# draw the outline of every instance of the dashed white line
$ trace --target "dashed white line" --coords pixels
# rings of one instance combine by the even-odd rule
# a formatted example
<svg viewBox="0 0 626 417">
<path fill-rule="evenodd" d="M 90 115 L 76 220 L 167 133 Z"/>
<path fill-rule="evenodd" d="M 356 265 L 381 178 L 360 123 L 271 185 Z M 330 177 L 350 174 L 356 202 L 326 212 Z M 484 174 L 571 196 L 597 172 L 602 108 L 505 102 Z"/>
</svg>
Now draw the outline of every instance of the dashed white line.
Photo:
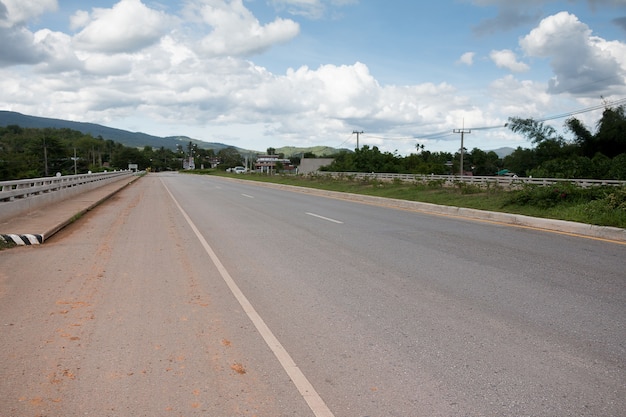
<svg viewBox="0 0 626 417">
<path fill-rule="evenodd" d="M 166 190 L 187 222 L 218 270 L 223 279 L 233 294 L 268 346 L 272 351 L 316 417 L 334 417 L 334 415 L 283 346 L 271 331 L 246 297 L 237 285 L 206 240 L 162 180 L 161 180 Z"/>
<path fill-rule="evenodd" d="M 247 194 L 243 194 L 243 192 L 241 195 L 248 198 L 253 199 L 256 197 Z"/>
<path fill-rule="evenodd" d="M 331 222 L 339 224 L 343 224 L 343 222 L 338 220 L 334 219 L 319 215 L 314 213 L 306 212 L 305 214 L 318 218 Z"/>
</svg>

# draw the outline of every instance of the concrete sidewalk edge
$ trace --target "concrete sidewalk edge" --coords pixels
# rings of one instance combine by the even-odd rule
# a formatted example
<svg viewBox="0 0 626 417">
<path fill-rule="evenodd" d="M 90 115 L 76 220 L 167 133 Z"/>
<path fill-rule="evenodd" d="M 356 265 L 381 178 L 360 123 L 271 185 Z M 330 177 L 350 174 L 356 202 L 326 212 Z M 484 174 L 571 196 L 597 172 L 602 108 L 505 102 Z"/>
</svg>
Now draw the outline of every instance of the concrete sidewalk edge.
<svg viewBox="0 0 626 417">
<path fill-rule="evenodd" d="M 141 176 L 134 176 L 127 180 L 120 180 L 120 186 L 113 189 L 94 202 L 74 213 L 68 219 L 61 222 L 44 231 L 42 234 L 42 244 L 48 238 L 52 236 L 62 229 L 75 221 L 87 212 L 93 209 L 134 182 L 138 180 Z"/>
</svg>

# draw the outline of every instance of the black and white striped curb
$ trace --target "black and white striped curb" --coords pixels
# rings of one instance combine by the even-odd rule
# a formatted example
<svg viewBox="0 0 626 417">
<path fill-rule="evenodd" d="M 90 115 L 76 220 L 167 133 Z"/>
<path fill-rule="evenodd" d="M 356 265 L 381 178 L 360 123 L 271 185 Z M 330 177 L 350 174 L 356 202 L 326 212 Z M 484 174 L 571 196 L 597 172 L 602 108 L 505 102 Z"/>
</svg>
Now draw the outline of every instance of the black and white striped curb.
<svg viewBox="0 0 626 417">
<path fill-rule="evenodd" d="M 6 243 L 13 243 L 19 245 L 35 245 L 42 244 L 44 239 L 43 240 L 43 235 L 39 234 L 0 234 L 0 240 L 2 240 Z"/>
</svg>

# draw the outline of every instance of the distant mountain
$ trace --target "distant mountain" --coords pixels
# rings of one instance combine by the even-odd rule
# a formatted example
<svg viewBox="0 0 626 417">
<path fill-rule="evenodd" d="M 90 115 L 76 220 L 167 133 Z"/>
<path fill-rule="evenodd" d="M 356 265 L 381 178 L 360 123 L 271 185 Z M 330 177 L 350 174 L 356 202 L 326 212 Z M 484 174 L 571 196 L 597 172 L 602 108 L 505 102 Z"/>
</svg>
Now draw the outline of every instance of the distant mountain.
<svg viewBox="0 0 626 417">
<path fill-rule="evenodd" d="M 141 148 L 148 146 L 155 148 L 163 147 L 167 149 L 175 150 L 178 145 L 186 146 L 190 141 L 199 147 L 205 149 L 213 149 L 217 152 L 230 146 L 222 143 L 207 142 L 183 136 L 159 137 L 140 132 L 132 132 L 91 123 L 77 122 L 58 119 L 31 116 L 9 111 L 0 111 L 0 126 L 17 125 L 24 128 L 52 128 L 61 129 L 65 128 L 92 135 L 94 137 L 101 137 L 106 140 L 112 140 L 129 147 L 134 147 Z M 241 152 L 249 152 L 249 151 L 237 148 Z"/>
<path fill-rule="evenodd" d="M 500 158 L 503 158 L 509 155 L 515 151 L 515 149 L 510 147 L 503 147 L 493 150 Z"/>
<path fill-rule="evenodd" d="M 305 147 L 299 147 L 285 146 L 287 147 L 276 148 L 275 150 L 277 154 L 284 154 L 287 159 L 294 156 L 300 156 L 305 153 L 313 153 L 317 157 L 323 157 L 333 155 L 343 150 L 353 152 L 347 149 L 338 149 L 330 147 L 325 146 Z"/>
<path fill-rule="evenodd" d="M 233 147 L 223 143 L 207 142 L 185 136 L 179 136 L 159 137 L 140 132 L 132 132 L 91 123 L 77 122 L 51 118 L 46 118 L 26 115 L 16 112 L 0 110 L 0 126 L 17 125 L 24 128 L 50 128 L 61 129 L 65 128 L 77 131 L 107 140 L 112 140 L 129 147 L 141 148 L 148 146 L 155 148 L 163 147 L 167 149 L 175 150 L 179 144 L 185 148 L 190 141 L 203 149 L 213 149 L 216 153 L 225 148 Z M 311 152 L 318 156 L 324 156 L 336 153 L 338 149 L 319 146 L 306 148 L 286 147 L 276 149 L 276 153 L 282 153 L 287 157 L 296 156 L 303 153 Z M 242 155 L 257 154 L 264 153 L 265 151 L 250 150 L 234 147 Z"/>
</svg>

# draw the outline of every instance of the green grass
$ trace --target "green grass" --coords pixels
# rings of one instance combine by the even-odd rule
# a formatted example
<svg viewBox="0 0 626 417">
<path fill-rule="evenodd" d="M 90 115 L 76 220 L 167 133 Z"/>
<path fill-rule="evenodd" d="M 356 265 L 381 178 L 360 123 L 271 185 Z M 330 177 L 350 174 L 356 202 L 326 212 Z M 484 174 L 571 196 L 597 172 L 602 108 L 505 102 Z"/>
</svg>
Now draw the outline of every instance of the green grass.
<svg viewBox="0 0 626 417">
<path fill-rule="evenodd" d="M 11 241 L 11 242 L 6 241 L 4 238 L 0 237 L 0 250 L 2 250 L 10 248 L 17 246 L 14 242 Z"/>
<path fill-rule="evenodd" d="M 352 177 L 334 178 L 324 175 L 296 176 L 290 175 L 231 174 L 213 170 L 205 170 L 201 172 L 191 172 L 207 175 L 217 175 L 253 181 L 266 182 L 382 197 L 491 211 L 519 214 L 537 217 L 565 220 L 603 226 L 626 228 L 626 187 L 596 187 L 584 188 L 571 184 L 560 184 L 556 186 L 539 186 L 525 185 L 513 190 L 492 184 L 486 187 L 458 182 L 449 187 L 439 180 L 424 182 L 383 181 L 372 179 L 359 179 Z"/>
</svg>

